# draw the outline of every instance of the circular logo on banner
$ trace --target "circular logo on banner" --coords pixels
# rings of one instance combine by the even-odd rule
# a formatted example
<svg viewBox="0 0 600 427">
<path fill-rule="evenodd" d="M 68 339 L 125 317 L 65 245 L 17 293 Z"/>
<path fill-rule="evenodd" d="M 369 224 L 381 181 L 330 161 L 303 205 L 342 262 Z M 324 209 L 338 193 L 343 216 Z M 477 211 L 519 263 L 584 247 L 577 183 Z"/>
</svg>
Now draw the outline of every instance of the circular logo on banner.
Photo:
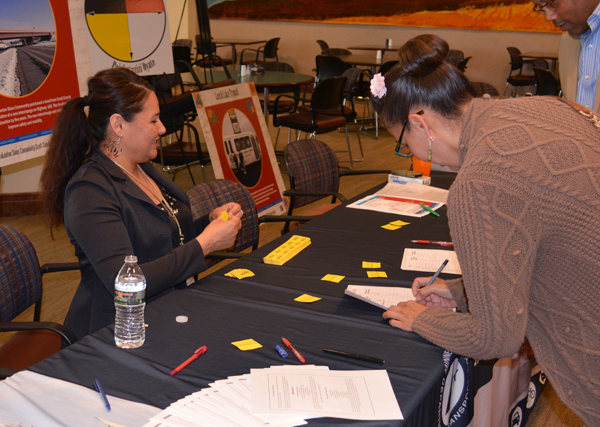
<svg viewBox="0 0 600 427">
<path fill-rule="evenodd" d="M 520 407 L 516 407 L 512 414 L 510 422 L 510 427 L 520 427 L 523 419 L 523 415 L 522 410 Z"/>
<path fill-rule="evenodd" d="M 460 363 L 459 357 L 458 359 L 457 357 L 449 368 L 445 383 L 442 400 L 442 422 L 447 426 L 453 409 L 463 396 L 466 381 L 464 369 Z"/>
<path fill-rule="evenodd" d="M 530 409 L 534 405 L 536 398 L 536 388 L 532 381 L 531 383 L 530 381 L 528 392 L 526 406 L 527 409 Z"/>
</svg>

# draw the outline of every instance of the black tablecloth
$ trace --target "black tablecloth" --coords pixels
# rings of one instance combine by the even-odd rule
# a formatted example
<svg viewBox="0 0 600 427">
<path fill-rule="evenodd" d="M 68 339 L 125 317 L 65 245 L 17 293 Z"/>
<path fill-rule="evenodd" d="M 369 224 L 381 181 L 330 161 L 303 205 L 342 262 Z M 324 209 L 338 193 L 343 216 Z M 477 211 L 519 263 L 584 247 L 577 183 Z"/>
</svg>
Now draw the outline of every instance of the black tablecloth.
<svg viewBox="0 0 600 427">
<path fill-rule="evenodd" d="M 146 311 L 147 333 L 145 346 L 134 350 L 122 350 L 114 346 L 112 325 L 103 329 L 31 368 L 33 371 L 92 388 L 93 380 L 99 378 L 108 394 L 163 408 L 218 379 L 248 373 L 250 369 L 282 364 L 300 364 L 291 356 L 283 360 L 274 349 L 283 337 L 288 338 L 305 356 L 307 364 L 326 365 L 335 370 L 386 369 L 406 421 L 363 422 L 324 418 L 310 420 L 309 425 L 331 424 L 421 426 L 437 425 L 440 392 L 444 376 L 443 349 L 428 343 L 417 335 L 390 327 L 381 317 L 383 310 L 345 295 L 343 290 L 350 284 L 410 287 L 413 279 L 424 273 L 400 271 L 403 249 L 414 239 L 449 240 L 445 207 L 439 210 L 440 217 L 413 218 L 339 207 L 297 229 L 294 233 L 311 238 L 312 244 L 282 266 L 264 265 L 262 258 L 292 236 L 287 234 L 186 289 L 175 291 L 148 305 Z M 385 365 L 340 357 L 321 352 L 323 348 L 346 350 L 385 359 Z M 202 345 L 208 346 L 208 352 L 172 378 L 168 374 Z M 388 279 L 368 279 L 362 261 L 381 262 Z M 250 338 L 258 341 L 264 348 L 242 352 L 230 343 Z M 255 273 L 255 277 L 239 280 L 222 275 L 235 268 L 246 268 Z M 395 231 L 385 230 L 381 226 L 400 218 L 412 224 Z M 316 303 L 304 304 L 293 300 L 304 293 L 323 298 Z M 341 283 L 320 281 L 327 273 L 346 276 Z M 448 187 L 453 175 L 436 181 L 434 174 L 433 186 Z M 176 323 L 177 315 L 189 316 L 188 323 Z"/>
</svg>

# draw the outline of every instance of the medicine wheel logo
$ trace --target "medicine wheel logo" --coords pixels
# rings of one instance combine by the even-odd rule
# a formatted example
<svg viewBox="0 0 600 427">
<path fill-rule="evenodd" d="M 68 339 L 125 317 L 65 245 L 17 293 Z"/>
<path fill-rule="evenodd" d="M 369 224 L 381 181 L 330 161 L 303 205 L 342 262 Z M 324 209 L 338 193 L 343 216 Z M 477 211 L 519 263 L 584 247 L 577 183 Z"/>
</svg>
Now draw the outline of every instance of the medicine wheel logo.
<svg viewBox="0 0 600 427">
<path fill-rule="evenodd" d="M 85 0 L 85 13 L 88 29 L 98 47 L 108 55 L 117 60 L 125 62 L 134 62 L 143 60 L 153 54 L 160 45 L 166 31 L 167 25 L 166 9 L 163 0 Z"/>
</svg>

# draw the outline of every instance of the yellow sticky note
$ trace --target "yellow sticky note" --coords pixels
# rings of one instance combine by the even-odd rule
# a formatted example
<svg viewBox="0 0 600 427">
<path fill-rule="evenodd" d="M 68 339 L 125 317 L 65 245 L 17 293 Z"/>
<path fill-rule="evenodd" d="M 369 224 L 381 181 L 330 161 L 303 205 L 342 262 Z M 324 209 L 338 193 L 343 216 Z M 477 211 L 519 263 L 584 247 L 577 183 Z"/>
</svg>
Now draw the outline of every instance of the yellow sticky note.
<svg viewBox="0 0 600 427">
<path fill-rule="evenodd" d="M 312 296 L 307 294 L 304 294 L 294 299 L 296 301 L 306 303 L 311 303 L 319 300 L 322 298 Z"/>
<path fill-rule="evenodd" d="M 386 273 L 382 271 L 368 271 L 367 274 L 369 278 L 375 278 L 379 277 L 386 278 L 388 277 Z"/>
<path fill-rule="evenodd" d="M 331 274 L 328 274 L 320 280 L 327 281 L 338 283 L 346 277 L 344 276 L 335 275 Z"/>
<path fill-rule="evenodd" d="M 389 223 L 390 225 L 399 226 L 401 227 L 405 225 L 409 225 L 411 224 L 400 220 L 397 220 Z"/>
<path fill-rule="evenodd" d="M 247 340 L 238 341 L 230 343 L 237 347 L 241 350 L 244 351 L 256 349 L 262 347 L 262 345 L 252 339 L 245 339 Z"/>
<path fill-rule="evenodd" d="M 401 226 L 391 225 L 392 224 L 387 224 L 380 227 L 389 230 L 396 230 L 401 228 Z"/>
<path fill-rule="evenodd" d="M 245 269 L 235 269 L 225 274 L 225 276 L 234 278 L 241 279 L 248 277 L 251 277 L 255 275 L 252 271 Z"/>
<path fill-rule="evenodd" d="M 363 261 L 362 264 L 362 268 L 369 268 L 376 269 L 381 268 L 381 263 L 379 262 L 369 262 Z"/>
<path fill-rule="evenodd" d="M 229 217 L 229 215 L 227 211 L 222 211 L 221 215 L 220 213 L 220 218 L 224 221 L 228 221 Z"/>
</svg>

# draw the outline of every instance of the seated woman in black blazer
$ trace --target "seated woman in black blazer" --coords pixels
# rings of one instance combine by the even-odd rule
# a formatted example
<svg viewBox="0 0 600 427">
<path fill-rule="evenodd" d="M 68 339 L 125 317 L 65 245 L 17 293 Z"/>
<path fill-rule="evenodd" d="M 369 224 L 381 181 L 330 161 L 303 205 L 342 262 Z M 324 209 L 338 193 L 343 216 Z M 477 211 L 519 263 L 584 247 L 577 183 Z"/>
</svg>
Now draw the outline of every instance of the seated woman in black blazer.
<svg viewBox="0 0 600 427">
<path fill-rule="evenodd" d="M 47 153 L 41 180 L 41 188 L 46 211 L 51 226 L 58 226 L 64 222 L 79 261 L 82 277 L 64 323 L 79 339 L 115 321 L 114 294 L 114 281 L 126 255 L 136 255 L 147 282 L 146 296 L 149 302 L 206 269 L 204 254 L 231 247 L 241 226 L 241 207 L 233 202 L 214 210 L 209 216 L 193 221 L 188 197 L 179 187 L 156 171 L 149 161 L 157 156 L 157 141 L 166 130 L 159 118 L 159 103 L 150 85 L 134 73 L 126 69 L 115 68 L 98 72 L 88 83 L 89 95 L 68 101 L 57 119 Z M 222 211 L 230 213 L 228 222 L 219 218 Z"/>
</svg>

